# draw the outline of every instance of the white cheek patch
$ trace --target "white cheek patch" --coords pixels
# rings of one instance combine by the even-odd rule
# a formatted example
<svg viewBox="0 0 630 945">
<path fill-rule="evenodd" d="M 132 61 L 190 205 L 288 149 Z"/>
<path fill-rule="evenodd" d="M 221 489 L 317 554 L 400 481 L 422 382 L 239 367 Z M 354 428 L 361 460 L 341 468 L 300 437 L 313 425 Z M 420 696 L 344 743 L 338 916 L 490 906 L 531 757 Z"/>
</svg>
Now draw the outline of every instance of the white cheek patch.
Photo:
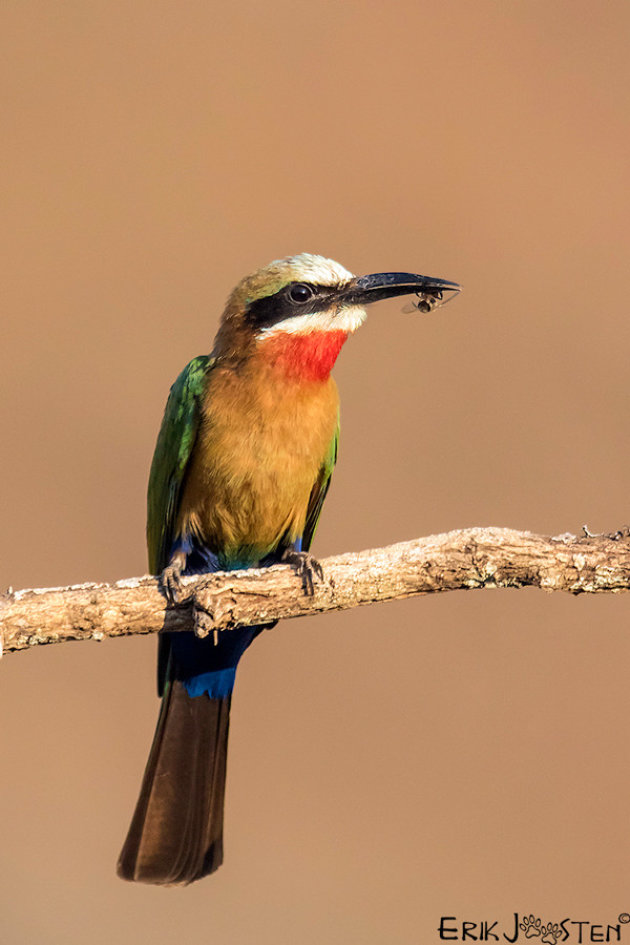
<svg viewBox="0 0 630 945">
<path fill-rule="evenodd" d="M 328 332 L 339 331 L 350 334 L 360 327 L 368 316 L 365 308 L 358 306 L 347 306 L 337 312 L 331 311 L 325 311 L 295 316 L 283 320 L 258 332 L 258 338 L 263 339 L 279 333 L 304 334 L 315 332 Z"/>
</svg>

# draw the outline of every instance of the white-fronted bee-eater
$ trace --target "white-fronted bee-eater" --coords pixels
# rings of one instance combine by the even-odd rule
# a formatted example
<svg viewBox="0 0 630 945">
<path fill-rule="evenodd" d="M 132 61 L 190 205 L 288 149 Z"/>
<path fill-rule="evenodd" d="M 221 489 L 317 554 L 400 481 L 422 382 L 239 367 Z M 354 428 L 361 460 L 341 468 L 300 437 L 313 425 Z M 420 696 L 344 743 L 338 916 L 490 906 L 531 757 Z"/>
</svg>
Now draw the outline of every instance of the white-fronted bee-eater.
<svg viewBox="0 0 630 945">
<path fill-rule="evenodd" d="M 309 551 L 336 460 L 339 429 L 339 398 L 331 371 L 345 341 L 364 322 L 368 303 L 397 296 L 418 295 L 417 306 L 426 312 L 460 289 L 456 283 L 401 271 L 355 277 L 338 263 L 317 255 L 303 254 L 275 261 L 242 280 L 229 297 L 211 354 L 194 358 L 184 369 L 171 389 L 157 442 L 149 479 L 147 535 L 150 571 L 160 575 L 163 592 L 172 600 L 178 597 L 181 575 L 289 563 L 298 569 L 308 593 L 322 571 Z M 263 627 L 249 626 L 222 632 L 217 639 L 196 637 L 192 630 L 160 636 L 158 667 L 161 710 L 137 805 L 118 865 L 119 876 L 129 880 L 166 885 L 187 884 L 216 870 L 223 859 L 223 815 L 230 703 L 238 660 Z"/>
</svg>

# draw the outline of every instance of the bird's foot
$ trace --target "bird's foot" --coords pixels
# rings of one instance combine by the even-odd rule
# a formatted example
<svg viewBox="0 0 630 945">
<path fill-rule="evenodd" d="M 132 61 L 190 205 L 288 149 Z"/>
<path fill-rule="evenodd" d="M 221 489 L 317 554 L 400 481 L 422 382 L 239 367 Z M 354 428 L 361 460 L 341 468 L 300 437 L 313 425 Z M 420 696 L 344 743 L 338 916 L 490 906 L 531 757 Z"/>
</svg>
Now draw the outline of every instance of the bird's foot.
<svg viewBox="0 0 630 945">
<path fill-rule="evenodd" d="M 168 566 L 162 571 L 159 580 L 159 586 L 170 604 L 177 603 L 180 598 L 182 590 L 181 577 L 186 565 L 186 555 L 180 551 L 175 553 L 169 562 Z"/>
<path fill-rule="evenodd" d="M 324 575 L 322 567 L 320 563 L 314 556 L 307 552 L 297 551 L 290 549 L 284 551 L 281 559 L 282 563 L 291 565 L 302 579 L 304 592 L 308 596 L 313 596 L 314 592 L 314 579 L 324 580 Z"/>
</svg>

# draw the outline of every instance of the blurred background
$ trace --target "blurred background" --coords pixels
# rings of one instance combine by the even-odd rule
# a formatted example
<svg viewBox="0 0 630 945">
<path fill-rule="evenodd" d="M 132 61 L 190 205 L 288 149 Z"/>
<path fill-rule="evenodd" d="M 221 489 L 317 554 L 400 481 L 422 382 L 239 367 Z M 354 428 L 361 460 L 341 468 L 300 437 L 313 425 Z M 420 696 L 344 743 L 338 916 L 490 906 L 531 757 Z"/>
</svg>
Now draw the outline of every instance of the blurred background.
<svg viewBox="0 0 630 945">
<path fill-rule="evenodd" d="M 400 300 L 380 304 L 344 350 L 335 372 L 343 400 L 340 459 L 313 550 L 320 556 L 473 525 L 509 526 L 546 533 L 612 530 L 629 522 L 627 246 L 629 213 L 630 9 L 626 1 L 462 0 L 203 2 L 91 0 L 9 0 L 2 9 L 4 111 L 2 385 L 2 586 L 25 587 L 117 579 L 145 572 L 145 490 L 149 464 L 169 385 L 190 357 L 210 350 L 224 300 L 239 277 L 279 256 L 305 251 L 331 256 L 356 273 L 407 269 L 462 282 L 462 296 L 432 316 L 402 314 Z M 510 936 L 514 912 L 607 925 L 630 908 L 630 633 L 627 597 L 577 598 L 497 590 L 426 598 L 281 624 L 254 644 L 242 664 L 233 706 L 227 795 L 225 864 L 216 875 L 184 890 L 125 885 L 113 871 L 137 794 L 157 715 L 153 638 L 47 647 L 6 657 L 0 668 L 0 939 L 12 945 L 198 942 L 249 943 L 432 943 L 442 915 L 498 923 Z"/>
</svg>

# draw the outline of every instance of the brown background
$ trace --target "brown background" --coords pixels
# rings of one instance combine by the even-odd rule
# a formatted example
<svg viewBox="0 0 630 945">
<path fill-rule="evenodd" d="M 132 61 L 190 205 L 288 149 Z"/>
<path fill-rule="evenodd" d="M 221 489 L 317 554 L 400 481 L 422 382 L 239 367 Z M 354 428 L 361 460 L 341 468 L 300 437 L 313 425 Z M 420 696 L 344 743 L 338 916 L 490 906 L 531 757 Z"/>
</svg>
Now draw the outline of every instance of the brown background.
<svg viewBox="0 0 630 945">
<path fill-rule="evenodd" d="M 16 587 L 111 579 L 144 571 L 144 498 L 148 466 L 168 387 L 190 356 L 209 351 L 224 298 L 241 275 L 281 255 L 307 250 L 333 256 L 355 272 L 408 269 L 462 281 L 466 293 L 432 318 L 402 314 L 400 302 L 382 303 L 344 351 L 336 372 L 344 406 L 340 460 L 315 545 L 320 556 L 475 524 L 506 525 L 550 533 L 617 528 L 630 520 L 628 427 L 629 3 L 529 0 L 238 2 L 10 2 L 3 4 L 2 86 L 7 91 L 5 198 L 2 346 L 2 582 Z M 153 639 L 143 638 L 51 648 L 8 657 L 1 666 L 0 940 L 12 945 L 199 942 L 246 943 L 432 943 L 441 914 L 508 924 L 514 911 L 607 924 L 630 907 L 630 639 L 627 598 L 573 599 L 531 591 L 487 592 L 418 600 L 285 624 L 256 643 L 242 664 L 233 711 L 227 807 L 227 861 L 218 875 L 183 891 L 136 887 L 117 880 L 113 868 L 131 813 L 156 718 Z"/>
</svg>

